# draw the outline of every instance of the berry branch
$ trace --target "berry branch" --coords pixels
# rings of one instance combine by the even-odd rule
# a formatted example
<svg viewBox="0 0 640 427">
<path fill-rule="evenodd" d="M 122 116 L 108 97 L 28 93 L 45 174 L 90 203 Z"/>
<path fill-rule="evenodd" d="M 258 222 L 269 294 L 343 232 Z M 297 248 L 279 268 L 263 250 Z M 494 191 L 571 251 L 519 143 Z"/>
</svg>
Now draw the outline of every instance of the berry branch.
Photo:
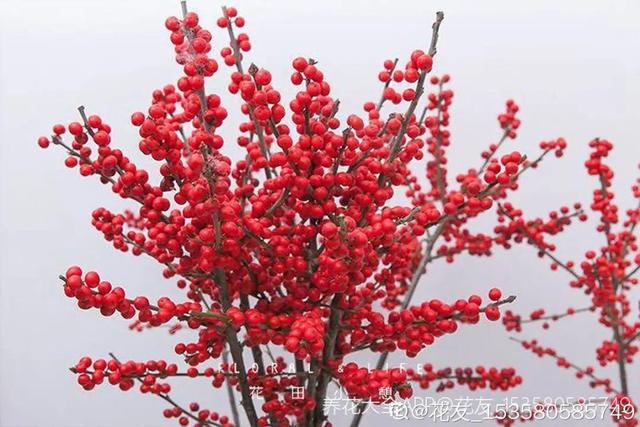
<svg viewBox="0 0 640 427">
<path fill-rule="evenodd" d="M 614 194 L 610 190 L 614 173 L 604 161 L 613 147 L 609 141 L 597 137 L 589 143 L 591 154 L 585 164 L 588 174 L 597 177 L 598 186 L 593 192 L 593 198 L 590 209 L 600 217 L 595 231 L 604 235 L 604 247 L 586 252 L 582 262 L 576 266 L 572 261 L 562 262 L 554 255 L 555 245 L 546 240 L 548 236 L 554 236 L 563 231 L 575 216 L 582 221 L 588 219 L 579 204 L 574 205 L 575 212 L 571 213 L 568 207 L 561 207 L 561 215 L 554 211 L 547 222 L 541 218 L 525 221 L 522 212 L 509 204 L 499 205 L 498 212 L 500 225 L 494 229 L 498 235 L 496 242 L 508 249 L 512 241 L 518 243 L 525 241 L 536 248 L 540 257 L 550 259 L 552 270 L 562 269 L 571 276 L 570 286 L 583 291 L 590 299 L 590 305 L 580 310 L 569 308 L 565 314 L 545 316 L 543 308 L 532 312 L 529 320 L 521 320 L 521 316 L 506 312 L 503 321 L 507 330 L 519 332 L 523 323 L 550 319 L 555 321 L 572 315 L 580 311 L 597 313 L 599 323 L 611 331 L 613 338 L 602 342 L 596 349 L 596 359 L 602 367 L 612 362 L 616 364 L 618 369 L 617 379 L 620 387 L 616 390 L 610 386 L 611 380 L 597 379 L 588 371 L 582 370 L 564 359 L 555 356 L 555 350 L 538 347 L 535 340 L 528 342 L 525 347 L 540 355 L 550 355 L 557 358 L 559 366 L 575 368 L 581 375 L 591 376 L 597 384 L 604 383 L 609 393 L 615 393 L 615 401 L 625 400 L 632 407 L 627 370 L 640 348 L 634 341 L 640 329 L 640 321 L 632 322 L 628 319 L 630 312 L 629 294 L 639 281 L 633 277 L 640 268 L 640 256 L 634 232 L 640 210 L 640 204 L 626 212 L 628 217 L 620 231 L 614 231 L 619 221 L 618 207 L 614 202 Z M 612 417 L 619 426 L 633 426 L 638 423 L 633 411 L 625 417 Z M 635 197 L 639 198 L 638 186 L 634 185 L 632 189 Z M 545 322 L 543 326 L 546 330 L 549 325 Z"/>
<path fill-rule="evenodd" d="M 204 419 L 195 415 L 191 412 L 187 410 L 182 406 L 175 402 L 168 394 L 164 393 L 156 393 L 157 396 L 171 405 L 175 408 L 182 414 L 192 419 L 201 425 L 210 426 L 221 427 L 222 424 L 212 421 Z M 109 356 L 119 364 L 121 363 L 113 353 L 109 353 Z M 132 378 L 135 378 L 138 382 L 143 383 L 143 381 L 138 377 L 136 376 Z"/>
<path fill-rule="evenodd" d="M 593 367 L 589 367 L 583 368 L 569 361 L 562 356 L 557 354 L 553 349 L 543 347 L 538 345 L 536 340 L 528 341 L 520 340 L 514 337 L 510 337 L 509 339 L 518 343 L 524 348 L 531 351 L 540 357 L 547 356 L 556 360 L 559 367 L 576 370 L 576 377 L 579 379 L 585 377 L 591 378 L 593 380 L 590 384 L 591 387 L 604 386 L 607 392 L 613 392 L 620 394 L 617 390 L 611 387 L 609 379 L 605 379 L 595 376 Z"/>
<path fill-rule="evenodd" d="M 82 176 L 96 176 L 122 198 L 135 200 L 134 210 L 115 213 L 101 207 L 92 212 L 92 225 L 117 251 L 151 257 L 163 267 L 162 276 L 179 288 L 181 301 L 162 296 L 153 305 L 145 295 L 129 298 L 125 289 L 75 265 L 62 275 L 64 294 L 75 301 L 79 308 L 129 320 L 130 330 L 165 327 L 180 340 L 172 349 L 186 369 L 162 360 L 139 362 L 83 358 L 73 370 L 86 391 L 106 382 L 125 391 L 139 384 L 139 392 L 157 394 L 173 406 L 163 414 L 183 425 L 239 426 L 238 401 L 251 427 L 300 425 L 317 427 L 331 425 L 325 406 L 330 387 L 339 387 L 364 410 L 365 404 L 410 398 L 415 386 L 425 389 L 436 380 L 436 392 L 458 385 L 507 390 L 523 381 L 513 368 L 462 368 L 425 366 L 424 373 L 385 366 L 390 352 L 416 358 L 443 336 L 461 331 L 458 325 L 500 320 L 502 307 L 516 299 L 492 287 L 485 302 L 479 294 L 448 303 L 437 299 L 413 300 L 430 264 L 440 258 L 452 263 L 458 255 L 489 256 L 494 245 L 508 246 L 510 239 L 530 239 L 551 255 L 553 251 L 537 234 L 554 234 L 583 213 L 565 211 L 545 223 L 521 224 L 494 235 L 474 231 L 474 220 L 490 212 L 496 203 L 515 219 L 508 200 L 524 171 L 536 168 L 549 152 L 561 156 L 567 144 L 562 138 L 540 144 L 541 152 L 533 161 L 518 151 L 502 152 L 519 127 L 518 105 L 510 99 L 498 119 L 503 138 L 480 155 L 484 164 L 448 180 L 449 111 L 454 95 L 448 75 L 431 75 L 443 14 L 437 12 L 428 51 L 415 50 L 406 58 L 386 59 L 378 78 L 384 88 L 363 105 L 363 113 L 344 115 L 318 60 L 301 57 L 292 60 L 291 84 L 298 90 L 286 103 L 267 69 L 242 63 L 252 47 L 249 35 L 241 31 L 246 22 L 234 7 L 223 7 L 216 24 L 228 34 L 229 42 L 218 51 L 224 64 L 232 69 L 226 91 L 242 100 L 239 112 L 226 110 L 222 96 L 205 85 L 220 78 L 211 34 L 181 0 L 182 15 L 164 21 L 182 73 L 176 82 L 153 91 L 149 107 L 130 116 L 140 136 L 138 150 L 156 163 L 158 173 L 150 174 L 111 142 L 111 126 L 98 115 L 87 116 L 83 107 L 78 108 L 82 122 L 53 125 L 53 136 L 37 139 L 42 148 L 57 144 L 67 151 L 66 167 L 77 168 Z M 214 389 L 225 387 L 231 406 L 231 419 L 192 402 L 187 409 L 174 403 L 164 378 L 209 378 Z M 627 358 L 633 354 L 635 327 L 619 321 L 625 301 L 616 302 L 602 320 L 618 327 Z M 365 350 L 379 357 L 376 369 L 369 369 L 347 360 Z M 239 122 L 233 140 L 226 140 L 221 129 L 231 116 Z M 634 271 L 616 276 L 618 294 L 635 281 Z M 634 237 L 623 235 L 622 252 L 637 252 Z M 610 274 L 591 278 L 605 289 L 610 283 Z M 235 160 L 224 153 L 229 145 L 244 152 Z M 582 274 L 567 262 L 566 267 L 576 271 L 576 281 L 582 281 Z M 500 215 L 496 229 L 512 218 Z M 627 226 L 633 234 L 635 216 Z M 381 119 L 383 106 L 390 114 Z M 361 412 L 351 423 L 358 426 Z"/>
</svg>

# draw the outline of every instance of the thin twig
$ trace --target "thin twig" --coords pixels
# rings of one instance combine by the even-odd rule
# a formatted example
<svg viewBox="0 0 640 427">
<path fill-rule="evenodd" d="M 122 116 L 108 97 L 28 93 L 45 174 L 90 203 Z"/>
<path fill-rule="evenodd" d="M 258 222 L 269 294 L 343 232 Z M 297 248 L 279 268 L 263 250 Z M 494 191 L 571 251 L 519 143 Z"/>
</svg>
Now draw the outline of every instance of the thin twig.
<svg viewBox="0 0 640 427">
<path fill-rule="evenodd" d="M 232 386 L 230 382 L 226 380 L 226 387 L 230 406 L 234 423 L 236 427 L 241 427 L 240 419 L 236 404 L 234 391 Z M 223 362 L 228 366 L 228 354 L 225 349 L 222 353 L 222 358 Z"/>
</svg>

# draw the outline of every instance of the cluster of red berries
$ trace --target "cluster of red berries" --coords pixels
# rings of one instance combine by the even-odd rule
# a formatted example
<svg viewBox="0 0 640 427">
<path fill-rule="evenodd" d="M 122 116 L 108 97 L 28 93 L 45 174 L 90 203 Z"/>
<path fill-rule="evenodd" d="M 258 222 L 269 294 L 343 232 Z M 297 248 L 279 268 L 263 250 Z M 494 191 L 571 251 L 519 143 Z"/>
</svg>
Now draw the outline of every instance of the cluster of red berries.
<svg viewBox="0 0 640 427">
<path fill-rule="evenodd" d="M 338 380 L 342 386 L 349 395 L 362 400 L 380 403 L 393 399 L 396 396 L 402 399 L 406 399 L 412 396 L 413 392 L 407 381 L 407 371 L 399 368 L 385 369 L 368 369 L 363 367 L 359 367 L 356 363 L 346 363 L 338 374 Z M 386 394 L 389 389 L 391 391 L 389 395 Z"/>
<path fill-rule="evenodd" d="M 79 361 L 72 369 L 75 373 L 79 374 L 78 379 L 78 383 L 87 390 L 89 390 L 102 383 L 105 378 L 112 385 L 117 385 L 121 390 L 125 391 L 131 389 L 135 384 L 136 379 L 140 381 L 140 390 L 144 393 L 150 392 L 155 394 L 168 393 L 171 389 L 169 384 L 158 382 L 157 379 L 177 375 L 178 368 L 176 364 L 168 364 L 165 360 L 155 361 L 150 361 L 143 363 L 129 361 L 122 364 L 113 359 L 107 361 L 103 359 L 98 359 L 94 361 L 89 357 L 82 357 Z"/>
<path fill-rule="evenodd" d="M 587 366 L 583 368 L 575 365 L 564 357 L 560 355 L 553 348 L 541 346 L 536 339 L 528 341 L 520 341 L 522 347 L 530 351 L 540 357 L 549 357 L 554 358 L 558 367 L 569 370 L 573 370 L 577 379 L 587 378 L 589 381 L 589 386 L 593 388 L 599 387 L 603 387 L 608 394 L 614 391 L 611 379 L 596 377 L 594 368 L 591 366 Z"/>
<path fill-rule="evenodd" d="M 597 314 L 599 324 L 610 331 L 613 338 L 602 341 L 596 348 L 595 359 L 599 365 L 604 366 L 613 363 L 618 364 L 618 376 L 616 380 L 596 375 L 593 367 L 581 368 L 558 355 L 554 349 L 541 346 L 536 340 L 524 341 L 522 345 L 540 356 L 550 356 L 556 359 L 558 366 L 575 370 L 578 378 L 588 377 L 592 387 L 601 386 L 616 399 L 623 397 L 630 403 L 628 365 L 632 363 L 639 350 L 640 321 L 631 319 L 632 303 L 629 294 L 638 284 L 638 279 L 634 276 L 640 269 L 640 252 L 634 232 L 640 219 L 640 208 L 627 209 L 625 221 L 621 221 L 621 212 L 611 191 L 613 171 L 605 162 L 613 147 L 611 142 L 598 138 L 589 143 L 591 153 L 585 165 L 588 174 L 599 178 L 589 207 L 598 217 L 596 231 L 603 235 L 604 245 L 597 250 L 586 251 L 581 262 L 563 261 L 556 254 L 556 245 L 549 239 L 564 231 L 574 218 L 584 221 L 588 218 L 580 204 L 575 204 L 572 210 L 566 206 L 550 213 L 548 219 L 537 218 L 532 220 L 526 220 L 521 210 L 508 203 L 501 205 L 498 213 L 500 225 L 495 227 L 495 243 L 509 249 L 513 243 L 525 242 L 536 248 L 539 257 L 550 260 L 552 270 L 565 272 L 569 275 L 568 283 L 570 287 L 582 291 L 587 297 L 586 307 L 578 309 L 571 307 L 561 314 L 546 315 L 545 309 L 535 310 L 525 319 L 509 310 L 502 321 L 508 331 L 522 332 L 523 324 L 541 321 L 544 330 L 549 328 L 549 321 L 557 321 L 566 317 L 588 312 Z M 629 417 L 612 417 L 619 426 L 637 426 L 638 420 L 634 413 Z M 543 149 L 561 155 L 564 148 L 564 140 L 553 143 L 544 143 Z M 634 197 L 640 199 L 639 185 L 635 183 L 632 188 Z"/>
<path fill-rule="evenodd" d="M 596 350 L 596 358 L 601 366 L 605 366 L 612 362 L 617 362 L 621 347 L 620 343 L 604 340 Z M 632 363 L 635 355 L 639 351 L 639 346 L 635 345 L 626 345 L 622 342 L 622 350 L 624 354 L 626 363 L 628 364 Z"/>
<path fill-rule="evenodd" d="M 500 390 L 505 391 L 517 386 L 522 383 L 522 378 L 517 374 L 513 368 L 504 368 L 500 369 L 495 367 L 487 368 L 480 366 L 477 367 L 435 369 L 430 363 L 423 367 L 424 373 L 410 369 L 408 371 L 410 379 L 418 384 L 421 389 L 428 389 L 432 383 L 437 382 L 436 392 L 442 392 L 446 390 L 451 389 L 456 385 L 463 385 L 467 387 L 472 391 L 488 388 L 492 390 Z"/>
<path fill-rule="evenodd" d="M 168 419 L 177 418 L 179 426 L 188 426 L 192 420 L 196 422 L 192 425 L 195 427 L 204 427 L 208 426 L 225 427 L 234 427 L 234 425 L 226 415 L 221 415 L 216 411 L 212 411 L 208 409 L 201 409 L 199 404 L 196 402 L 191 402 L 188 407 L 188 413 L 187 409 L 175 406 L 168 408 L 163 411 L 163 416 Z"/>
<path fill-rule="evenodd" d="M 503 138 L 483 153 L 478 164 L 449 180 L 447 152 L 451 144 L 448 114 L 454 98 L 449 76 L 430 76 L 442 14 L 437 14 L 430 50 L 413 50 L 402 69 L 398 60 L 385 60 L 379 78 L 384 86 L 378 100 L 364 102 L 362 114 L 343 114 L 318 61 L 302 57 L 292 60 L 290 80 L 298 92 L 285 103 L 268 70 L 242 61 L 252 47 L 248 35 L 235 32 L 246 24 L 235 8 L 228 7 L 216 23 L 229 35 L 229 44 L 221 48 L 222 61 L 232 69 L 226 90 L 241 102 L 235 146 L 244 153 L 239 160 L 226 156 L 222 127 L 229 115 L 221 95 L 211 92 L 205 83 L 219 72 L 211 33 L 202 27 L 198 15 L 189 11 L 165 21 L 182 74 L 176 82 L 153 91 L 149 108 L 130 117 L 139 134 L 138 150 L 157 163 L 159 175 L 148 173 L 111 145 L 111 129 L 99 116 L 80 114 L 84 122 L 53 126 L 53 136 L 38 139 L 39 146 L 60 145 L 71 156 L 65 162 L 85 176 L 94 176 L 139 209 L 115 213 L 101 207 L 92 213 L 92 225 L 118 250 L 152 258 L 164 266 L 163 277 L 174 280 L 184 299 L 180 302 L 163 296 L 153 306 L 146 297 L 127 298 L 125 291 L 73 266 L 63 278 L 65 293 L 83 308 L 97 308 L 106 316 L 116 312 L 133 321 L 132 329 L 167 326 L 174 332 L 182 327 L 187 337 L 173 348 L 188 367 L 183 376 L 211 378 L 213 388 L 227 386 L 232 397 L 237 394 L 250 426 L 330 425 L 323 407 L 330 381 L 336 379 L 352 398 L 381 403 L 381 390 L 390 390 L 394 399 L 412 396 L 411 380 L 423 384 L 436 380 L 432 372 L 408 374 L 399 368 L 369 370 L 345 359 L 369 350 L 383 362 L 389 352 L 400 350 L 415 358 L 438 337 L 460 331 L 458 325 L 500 319 L 500 306 L 514 301 L 496 288 L 489 291 L 487 304 L 477 294 L 448 304 L 434 298 L 415 304 L 411 299 L 428 265 L 441 257 L 452 263 L 458 254 L 490 255 L 492 247 L 528 239 L 551 251 L 544 239 L 569 224 L 572 216 L 563 210 L 546 221 L 526 222 L 506 199 L 518 188 L 520 176 L 552 151 L 560 157 L 567 144 L 562 138 L 541 144 L 542 153 L 532 161 L 519 151 L 499 152 L 505 140 L 516 138 L 518 105 L 508 100 L 505 112 L 497 116 Z M 106 376 L 125 390 L 141 380 L 142 390 L 158 394 L 174 406 L 163 414 L 183 425 L 231 425 L 231 421 L 193 403 L 187 408 L 170 399 L 167 378 L 178 375 L 172 365 L 111 361 L 95 365 L 85 359 L 75 369 L 88 390 Z M 446 389 L 455 383 L 474 388 L 509 389 L 521 381 L 511 368 L 476 368 L 434 373 Z M 472 231 L 472 220 L 496 206 L 501 213 L 495 235 Z M 264 355 L 272 356 L 271 346 L 285 354 L 268 367 Z M 215 369 L 209 365 L 228 354 L 233 361 Z M 427 177 L 425 186 L 414 172 L 419 163 Z M 606 296 L 590 285 L 589 290 L 599 301 Z M 289 363 L 296 369 L 286 376 L 281 370 Z M 259 388 L 263 404 L 258 406 L 254 390 Z M 67 128 L 74 139 L 68 144 L 63 137 Z M 593 284 L 582 279 L 579 286 Z"/>
<path fill-rule="evenodd" d="M 101 314 L 105 316 L 111 316 L 117 311 L 126 319 L 130 319 L 137 315 L 139 321 L 155 326 L 166 323 L 173 319 L 182 317 L 186 314 L 199 309 L 199 305 L 192 302 L 176 304 L 167 297 L 161 297 L 157 302 L 157 306 L 152 306 L 147 297 L 141 296 L 131 299 L 126 298 L 124 289 L 120 287 L 113 287 L 109 281 L 101 281 L 97 272 L 89 271 L 82 278 L 82 271 L 80 267 L 74 266 L 68 269 L 65 276 L 61 276 L 64 282 L 64 292 L 68 297 L 77 299 L 79 307 L 83 309 L 95 308 L 100 310 Z"/>
<path fill-rule="evenodd" d="M 352 332 L 351 343 L 354 347 L 369 346 L 374 351 L 394 351 L 398 349 L 402 350 L 410 357 L 416 357 L 424 347 L 433 344 L 435 339 L 443 335 L 455 333 L 458 329 L 458 324 L 473 324 L 479 322 L 481 313 L 489 320 L 494 321 L 500 318 L 499 304 L 511 302 L 512 298 L 500 301 L 502 294 L 499 289 L 493 288 L 488 295 L 493 302 L 482 308 L 482 298 L 474 294 L 466 300 L 460 299 L 451 304 L 447 304 L 438 299 L 427 301 L 418 306 L 412 306 L 404 310 L 391 312 L 386 323 L 380 316 L 368 316 L 369 325 L 361 330 L 361 333 Z"/>
<path fill-rule="evenodd" d="M 296 359 L 303 360 L 309 355 L 314 356 L 320 354 L 324 346 L 324 331 L 325 327 L 323 319 L 319 316 L 313 314 L 298 319 L 291 325 L 291 329 L 286 339 L 284 346 L 286 350 L 295 355 Z"/>
</svg>

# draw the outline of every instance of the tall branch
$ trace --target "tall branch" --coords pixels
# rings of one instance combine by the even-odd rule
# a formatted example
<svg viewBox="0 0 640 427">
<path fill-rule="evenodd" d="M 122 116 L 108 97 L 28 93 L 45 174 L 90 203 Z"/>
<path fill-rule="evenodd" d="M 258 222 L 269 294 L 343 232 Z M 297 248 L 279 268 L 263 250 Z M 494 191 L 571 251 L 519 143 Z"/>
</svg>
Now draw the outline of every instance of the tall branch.
<svg viewBox="0 0 640 427">
<path fill-rule="evenodd" d="M 420 74 L 416 88 L 415 96 L 408 108 L 403 118 L 400 129 L 396 137 L 391 144 L 391 148 L 387 161 L 389 162 L 393 161 L 400 151 L 401 142 L 406 132 L 409 121 L 415 110 L 424 91 L 424 83 L 428 72 L 425 70 Z M 424 253 L 415 271 L 410 284 L 409 289 L 402 304 L 404 309 L 408 306 L 412 298 L 418 283 L 426 266 L 431 261 L 433 246 L 444 230 L 448 220 L 443 220 L 438 227 L 434 235 L 430 238 Z M 437 52 L 437 45 L 441 23 L 444 19 L 444 14 L 441 10 L 436 13 L 436 18 L 432 26 L 432 35 L 428 54 L 433 58 Z M 367 402 L 360 402 L 357 407 L 355 415 L 350 425 L 352 427 L 358 427 L 367 405 Z M 380 356 L 376 365 L 379 370 L 385 364 L 389 353 L 387 351 Z M 385 183 L 385 176 L 382 172 L 377 182 L 382 185 Z M 366 211 L 364 211 L 360 222 L 365 221 Z"/>
</svg>

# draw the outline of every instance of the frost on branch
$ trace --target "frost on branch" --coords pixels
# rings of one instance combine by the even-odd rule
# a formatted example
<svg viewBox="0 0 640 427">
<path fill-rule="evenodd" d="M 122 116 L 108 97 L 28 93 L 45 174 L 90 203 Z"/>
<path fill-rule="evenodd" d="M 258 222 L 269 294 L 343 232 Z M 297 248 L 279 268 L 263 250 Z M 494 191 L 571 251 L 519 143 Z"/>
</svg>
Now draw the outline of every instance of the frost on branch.
<svg viewBox="0 0 640 427">
<path fill-rule="evenodd" d="M 436 381 L 435 392 L 460 384 L 473 389 L 510 389 L 522 381 L 512 368 L 430 368 L 420 372 L 385 366 L 388 353 L 398 351 L 412 358 L 425 358 L 424 349 L 448 334 L 462 332 L 461 326 L 499 319 L 501 306 L 515 300 L 492 288 L 486 299 L 478 295 L 447 302 L 436 299 L 413 303 L 414 293 L 429 265 L 441 257 L 452 263 L 459 254 L 490 256 L 495 238 L 472 230 L 473 220 L 495 207 L 519 187 L 519 177 L 553 151 L 559 157 L 566 145 L 563 139 L 542 143 L 542 152 L 532 159 L 518 151 L 499 152 L 519 129 L 518 106 L 511 99 L 498 117 L 501 136 L 467 170 L 454 176 L 448 169 L 447 154 L 450 146 L 449 113 L 455 93 L 447 86 L 451 78 L 430 76 L 443 14 L 437 14 L 428 51 L 416 50 L 402 60 L 387 60 L 378 76 L 383 86 L 382 94 L 365 103 L 362 113 L 343 114 L 318 61 L 294 58 L 290 80 L 298 93 L 285 102 L 267 70 L 244 61 L 252 42 L 242 31 L 245 21 L 234 8 L 224 8 L 217 25 L 230 37 L 228 45 L 218 46 L 224 64 L 232 69 L 227 91 L 243 101 L 239 113 L 225 109 L 222 95 L 207 91 L 204 83 L 213 78 L 222 79 L 209 31 L 200 26 L 198 15 L 187 11 L 185 3 L 182 18 L 170 17 L 165 24 L 184 74 L 175 82 L 153 92 L 149 109 L 131 115 L 131 123 L 140 130 L 139 151 L 157 162 L 159 183 L 111 143 L 111 128 L 102 118 L 79 109 L 81 121 L 53 127 L 53 136 L 38 139 L 39 146 L 61 146 L 67 153 L 66 166 L 78 169 L 82 176 L 95 177 L 132 205 L 122 214 L 100 207 L 92 213 L 92 224 L 117 250 L 155 259 L 163 266 L 163 275 L 184 292 L 181 301 L 133 296 L 94 273 L 73 265 L 61 278 L 66 296 L 75 299 L 80 308 L 133 320 L 132 329 L 167 326 L 182 339 L 173 350 L 180 364 L 163 359 L 141 362 L 82 358 L 73 369 L 81 386 L 89 390 L 104 382 L 157 395 L 171 407 L 163 413 L 183 425 L 238 425 L 241 421 L 234 402 L 238 398 L 250 426 L 330 425 L 322 406 L 331 382 L 344 388 L 350 397 L 379 404 L 382 389 L 391 389 L 391 399 L 408 398 L 414 382 L 424 389 Z M 227 386 L 233 413 L 227 418 L 194 402 L 184 407 L 170 397 L 169 380 L 209 378 L 214 388 Z M 371 352 L 378 360 L 376 369 L 366 369 L 351 361 L 353 354 Z M 230 116 L 240 123 L 235 141 L 225 141 L 220 132 Z M 229 143 L 241 148 L 245 154 L 234 160 L 224 154 Z M 282 369 L 291 364 L 296 368 L 291 374 Z"/>
</svg>

